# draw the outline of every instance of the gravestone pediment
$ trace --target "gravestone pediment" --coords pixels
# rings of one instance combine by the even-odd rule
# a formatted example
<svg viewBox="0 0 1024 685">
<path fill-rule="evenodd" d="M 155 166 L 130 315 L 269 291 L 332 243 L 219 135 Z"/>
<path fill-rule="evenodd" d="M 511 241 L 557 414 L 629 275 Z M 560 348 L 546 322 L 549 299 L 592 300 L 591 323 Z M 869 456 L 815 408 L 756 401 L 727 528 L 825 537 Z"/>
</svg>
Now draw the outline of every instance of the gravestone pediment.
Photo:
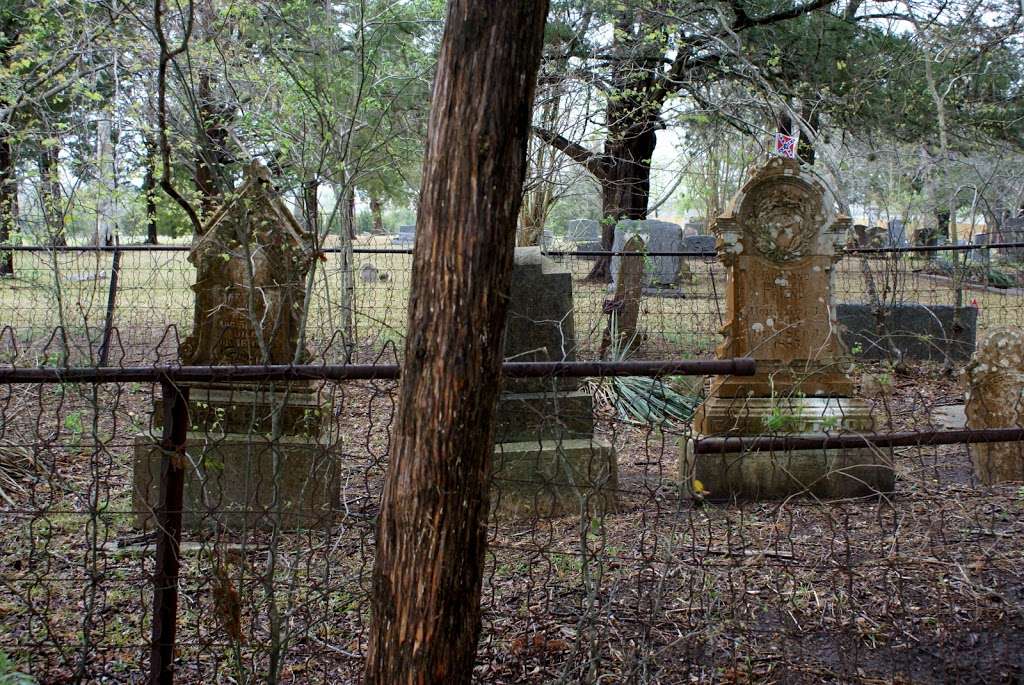
<svg viewBox="0 0 1024 685">
<path fill-rule="evenodd" d="M 733 379 L 723 382 L 720 390 L 738 397 L 752 391 L 757 395 L 785 390 L 799 376 L 801 391 L 808 394 L 841 395 L 850 393 L 850 384 L 836 364 L 846 353 L 839 338 L 833 296 L 833 266 L 840 256 L 836 248 L 844 242 L 851 220 L 837 212 L 835 200 L 826 186 L 792 160 L 775 159 L 756 170 L 734 199 L 731 209 L 717 219 L 712 226 L 720 259 L 726 265 L 728 276 L 726 298 L 727 319 L 722 331 L 726 339 L 717 351 L 722 358 L 750 356 L 758 360 L 759 374 L 753 379 Z"/>
<path fill-rule="evenodd" d="M 269 173 L 264 167 L 254 165 L 247 172 L 245 181 L 206 222 L 201 233 L 194 238 L 188 259 L 196 267 L 194 329 L 181 346 L 181 361 L 187 365 L 258 364 L 287 364 L 295 361 L 301 317 L 304 309 L 305 281 L 314 257 L 312 242 L 273 188 Z"/>
</svg>

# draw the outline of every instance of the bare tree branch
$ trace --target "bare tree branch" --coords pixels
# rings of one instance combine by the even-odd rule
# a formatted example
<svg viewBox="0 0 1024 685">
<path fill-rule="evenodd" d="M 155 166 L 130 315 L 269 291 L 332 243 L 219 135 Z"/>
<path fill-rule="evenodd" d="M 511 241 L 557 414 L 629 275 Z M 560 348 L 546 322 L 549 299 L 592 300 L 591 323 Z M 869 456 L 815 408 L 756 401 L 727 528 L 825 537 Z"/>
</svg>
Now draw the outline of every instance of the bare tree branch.
<svg viewBox="0 0 1024 685">
<path fill-rule="evenodd" d="M 602 155 L 595 153 L 555 132 L 534 126 L 532 130 L 536 136 L 586 168 L 595 177 L 600 181 L 606 174 L 606 158 Z"/>
</svg>

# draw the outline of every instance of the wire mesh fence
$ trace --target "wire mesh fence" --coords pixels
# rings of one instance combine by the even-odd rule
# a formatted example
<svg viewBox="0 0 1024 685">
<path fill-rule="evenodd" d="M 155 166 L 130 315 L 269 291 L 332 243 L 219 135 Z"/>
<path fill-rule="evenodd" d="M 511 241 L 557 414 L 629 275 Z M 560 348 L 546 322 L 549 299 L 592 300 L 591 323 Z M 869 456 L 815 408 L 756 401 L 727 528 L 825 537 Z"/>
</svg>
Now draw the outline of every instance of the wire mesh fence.
<svg viewBox="0 0 1024 685">
<path fill-rule="evenodd" d="M 187 245 L 109 248 L 14 248 L 15 272 L 0 293 L 0 321 L 5 322 L 0 353 L 30 364 L 57 362 L 86 366 L 100 362 L 104 338 L 109 338 L 106 365 L 168 364 L 176 359 L 179 342 L 190 332 L 194 307 L 194 268 L 188 261 Z M 994 326 L 1024 323 L 1020 299 L 1024 294 L 1024 247 L 1014 243 L 1004 245 L 850 249 L 836 267 L 836 301 L 843 316 L 856 323 L 849 343 L 866 357 L 888 356 L 892 349 L 861 329 L 878 326 L 889 337 L 921 337 L 921 316 L 935 321 L 927 334 L 938 339 L 933 346 L 936 359 L 948 353 L 940 343 L 958 339 L 960 325 L 982 332 Z M 395 361 L 403 348 L 412 260 L 411 249 L 356 247 L 350 256 L 337 249 L 324 250 L 313 275 L 306 335 L 314 359 L 325 363 Z M 647 260 L 671 260 L 678 274 L 673 288 L 646 288 L 640 311 L 641 342 L 633 355 L 640 358 L 712 357 L 724 318 L 725 273 L 714 253 L 647 253 Z M 603 307 L 611 286 L 586 278 L 600 253 L 551 251 L 550 256 L 573 272 L 577 357 L 598 358 L 607 315 Z M 924 307 L 913 327 L 899 328 L 907 307 Z M 943 308 L 972 308 L 955 322 Z"/>
<path fill-rule="evenodd" d="M 335 290 L 315 288 L 308 339 L 316 364 L 299 368 L 177 368 L 177 348 L 193 314 L 190 267 L 182 250 L 123 251 L 108 368 L 97 368 L 109 293 L 110 252 L 17 252 L 15 280 L 5 281 L 0 402 L 0 651 L 41 682 L 144 682 L 152 663 L 173 659 L 175 682 L 356 682 L 366 650 L 376 517 L 389 453 L 411 257 L 407 254 L 355 253 L 353 338 L 338 335 Z M 564 431 L 576 418 L 570 404 L 520 444 L 555 442 L 556 470 L 517 462 L 510 447 L 496 452 L 483 602 L 485 619 L 474 676 L 481 682 L 1014 682 L 1024 677 L 1024 492 L 1018 484 L 986 485 L 976 478 L 967 442 L 1019 440 L 1022 425 L 997 433 L 951 429 L 948 407 L 962 403 L 963 389 L 935 360 L 874 361 L 864 354 L 847 370 L 875 420 L 870 430 L 826 430 L 822 443 L 798 448 L 825 451 L 829 441 L 857 441 L 896 475 L 892 491 L 824 500 L 807 490 L 777 501 L 719 501 L 694 490 L 684 453 L 738 448 L 695 436 L 691 418 L 643 417 L 632 411 L 615 379 L 648 378 L 648 385 L 629 385 L 648 409 L 667 400 L 693 410 L 704 400 L 699 375 L 748 373 L 742 362 L 653 364 L 622 362 L 533 366 L 533 373 L 577 378 L 592 399 L 593 439 L 580 450 Z M 851 254 L 839 264 L 837 300 L 853 303 L 956 305 L 976 309 L 979 328 L 1019 321 L 1018 293 L 972 282 L 963 268 L 949 276 L 929 272 L 928 259 L 907 251 Z M 717 338 L 724 278 L 712 256 L 690 256 L 682 297 L 644 295 L 640 322 L 646 336 L 633 359 L 708 358 Z M 572 268 L 579 359 L 595 361 L 606 320 L 607 284 L 587 284 L 588 258 L 554 254 Z M 179 554 L 167 554 L 174 535 L 171 473 L 180 475 L 181 522 Z M 780 453 L 794 448 L 784 422 L 755 436 Z M 328 252 L 318 278 L 346 287 Z M 177 573 L 179 590 L 169 613 L 168 579 Z M 174 648 L 167 646 L 166 616 L 174 617 Z M 1015 273 L 1009 260 L 992 257 L 1001 273 Z M 527 366 L 506 365 L 506 376 L 529 372 Z"/>
<path fill-rule="evenodd" d="M 646 426 L 625 419 L 598 402 L 597 430 L 616 450 L 617 481 L 601 485 L 615 505 L 597 508 L 593 496 L 581 495 L 575 513 L 541 514 L 569 483 L 553 473 L 510 511 L 502 498 L 523 498 L 517 483 L 496 482 L 484 595 L 485 623 L 476 676 L 487 682 L 618 681 L 977 682 L 1011 681 L 1020 675 L 1024 505 L 1017 486 L 985 487 L 973 480 L 964 444 L 882 448 L 899 476 L 895 494 L 824 503 L 799 497 L 787 502 L 711 504 L 686 496 L 680 486 L 678 442 L 686 427 Z M 226 401 L 251 408 L 246 431 L 217 414 L 190 415 L 184 453 L 185 489 L 175 661 L 177 682 L 339 682 L 357 680 L 365 648 L 375 516 L 387 458 L 395 396 L 394 379 L 252 384 L 236 390 Z M 4 384 L 3 388 L 4 538 L 0 576 L 0 647 L 43 682 L 142 682 L 150 659 L 158 535 L 152 530 L 160 472 L 152 460 L 163 429 L 160 383 Z M 900 382 L 887 401 L 892 429 L 942 429 L 926 417 L 955 391 L 938 375 L 930 383 Z M 262 423 L 260 392 L 313 395 L 322 417 L 316 440 L 308 422 L 277 437 Z M 337 483 L 336 496 L 320 493 L 326 483 Z"/>
</svg>

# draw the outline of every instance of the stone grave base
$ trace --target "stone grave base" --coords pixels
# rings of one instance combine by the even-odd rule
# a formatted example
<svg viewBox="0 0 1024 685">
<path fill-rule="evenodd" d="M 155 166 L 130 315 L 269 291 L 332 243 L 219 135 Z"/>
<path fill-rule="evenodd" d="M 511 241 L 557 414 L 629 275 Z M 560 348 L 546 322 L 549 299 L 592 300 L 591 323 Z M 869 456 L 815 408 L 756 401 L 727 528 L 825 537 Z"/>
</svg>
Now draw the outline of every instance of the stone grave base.
<svg viewBox="0 0 1024 685">
<path fill-rule="evenodd" d="M 578 514 L 584 504 L 591 515 L 615 511 L 617 503 L 618 472 L 616 456 L 612 445 L 601 437 L 580 439 L 543 440 L 497 443 L 494 451 L 492 505 L 500 515 L 521 518 Z"/>
<path fill-rule="evenodd" d="M 729 398 L 723 397 L 711 397 L 699 407 L 693 420 L 696 432 L 706 435 L 727 435 L 731 437 L 744 435 L 808 433 L 850 431 L 869 432 L 875 428 L 871 405 L 861 398 L 841 397 L 784 397 L 780 398 L 746 397 Z"/>
<path fill-rule="evenodd" d="M 231 529 L 250 528 L 269 528 L 280 516 L 280 525 L 288 529 L 329 528 L 340 491 L 339 473 L 325 443 L 314 438 L 286 436 L 280 439 L 274 451 L 269 441 L 258 435 L 229 434 L 213 437 L 207 434 L 189 432 L 186 443 L 189 460 L 185 473 L 183 527 L 194 529 L 224 527 Z M 162 451 L 153 435 L 136 435 L 134 449 L 133 497 L 137 528 L 151 529 L 155 522 L 151 513 L 158 503 Z M 279 459 L 277 483 L 275 504 L 275 458 Z"/>
<path fill-rule="evenodd" d="M 752 500 L 771 500 L 803 495 L 829 499 L 869 496 L 894 492 L 894 472 L 887 451 L 868 448 L 837 449 L 760 450 L 741 453 L 732 452 L 694 455 L 691 440 L 684 447 L 680 467 L 680 479 L 685 495 L 693 494 L 693 481 L 698 479 L 706 492 L 705 498 L 714 501 L 735 499 Z M 793 437 L 815 437 L 814 433 L 799 433 Z"/>
</svg>

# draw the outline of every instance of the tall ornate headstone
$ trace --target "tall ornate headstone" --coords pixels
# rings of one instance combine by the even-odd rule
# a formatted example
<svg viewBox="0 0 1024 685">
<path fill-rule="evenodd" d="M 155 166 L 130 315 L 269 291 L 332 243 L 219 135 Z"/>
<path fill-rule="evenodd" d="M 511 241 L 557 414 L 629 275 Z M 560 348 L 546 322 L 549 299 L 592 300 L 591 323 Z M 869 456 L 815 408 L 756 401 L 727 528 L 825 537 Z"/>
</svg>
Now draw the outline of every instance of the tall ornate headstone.
<svg viewBox="0 0 1024 685">
<path fill-rule="evenodd" d="M 984 337 L 964 374 L 967 387 L 965 410 L 968 428 L 975 429 L 1024 427 L 1024 329 L 1006 326 L 994 329 Z M 975 474 L 983 484 L 992 484 L 1024 480 L 1024 442 L 972 444 L 968 446 Z"/>
<path fill-rule="evenodd" d="M 554 515 L 579 512 L 582 503 L 591 511 L 614 508 L 618 468 L 611 444 L 594 434 L 592 395 L 574 378 L 527 378 L 507 380 L 498 405 L 493 473 L 496 492 L 491 498 L 500 512 L 517 516 Z M 505 334 L 504 354 L 507 361 L 575 361 L 576 354 L 571 273 L 543 255 L 539 247 L 516 248 Z"/>
<path fill-rule="evenodd" d="M 751 377 L 713 377 L 706 401 L 694 417 L 695 437 L 782 434 L 814 435 L 845 430 L 870 431 L 874 425 L 868 404 L 853 395 L 853 383 L 844 371 L 848 361 L 836 321 L 833 297 L 833 267 L 840 257 L 836 249 L 844 241 L 850 219 L 837 214 L 833 197 L 817 178 L 801 170 L 797 160 L 774 159 L 757 169 L 735 197 L 732 207 L 713 224 L 719 257 L 727 269 L 725 340 L 717 349 L 718 358 L 751 357 L 757 360 L 758 373 Z M 748 452 L 694 455 L 689 445 L 682 461 L 684 484 L 697 480 L 712 497 L 772 498 L 807 492 L 826 498 L 892 490 L 893 469 L 872 449 L 782 450 L 761 449 Z"/>
<path fill-rule="evenodd" d="M 266 525 L 271 519 L 288 527 L 321 526 L 331 513 L 338 491 L 337 473 L 320 440 L 321 415 L 316 390 L 310 383 L 294 383 L 270 385 L 198 383 L 190 386 L 188 452 L 192 465 L 185 474 L 186 524 L 194 526 L 207 522 L 230 527 Z M 196 267 L 194 328 L 180 347 L 181 364 L 193 366 L 255 365 L 305 363 L 309 354 L 299 346 L 299 331 L 304 308 L 306 278 L 315 255 L 310 239 L 273 189 L 267 169 L 255 165 L 248 170 L 246 180 L 208 220 L 202 232 L 194 238 L 188 260 Z M 136 439 L 135 496 L 140 525 L 146 525 L 158 491 L 160 453 L 149 434 Z M 163 412 L 158 403 L 155 416 L 159 422 Z"/>
</svg>

